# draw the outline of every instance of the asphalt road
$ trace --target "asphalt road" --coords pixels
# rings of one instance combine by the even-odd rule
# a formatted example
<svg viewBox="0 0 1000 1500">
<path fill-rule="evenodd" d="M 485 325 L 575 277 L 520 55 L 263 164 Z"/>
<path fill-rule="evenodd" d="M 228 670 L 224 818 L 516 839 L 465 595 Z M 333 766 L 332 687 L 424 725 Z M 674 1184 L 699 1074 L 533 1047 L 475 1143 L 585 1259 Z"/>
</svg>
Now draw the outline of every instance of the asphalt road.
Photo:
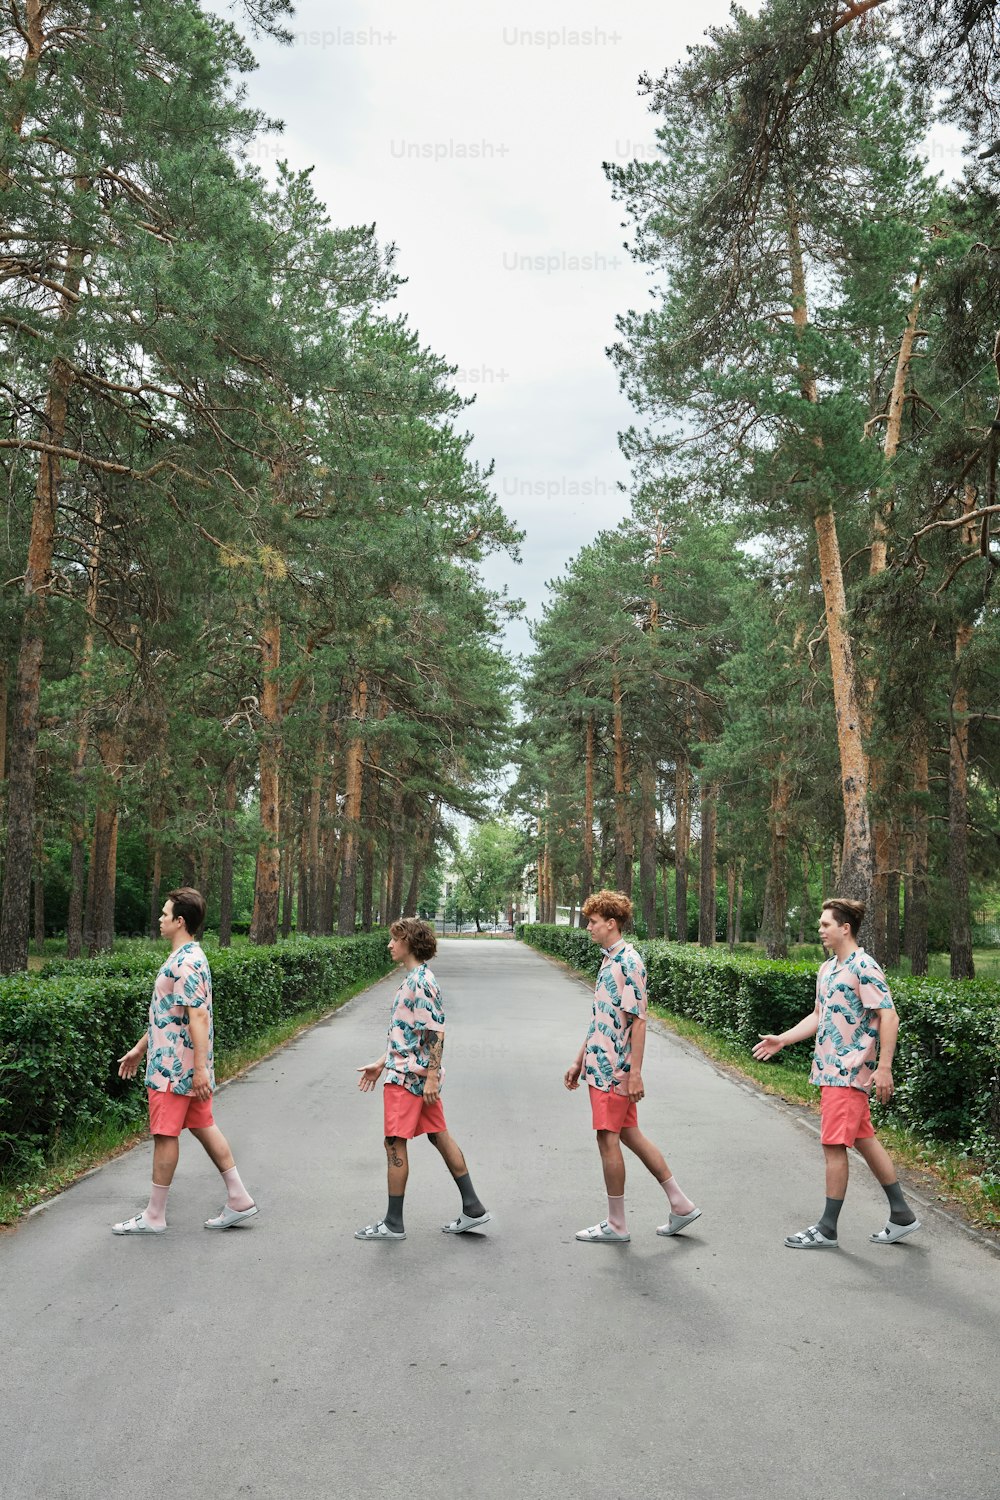
<svg viewBox="0 0 1000 1500">
<path fill-rule="evenodd" d="M 19 1500 L 105 1500 L 144 1495 L 301 1500 L 335 1496 L 613 1499 L 638 1494 L 690 1500 L 846 1500 L 867 1492 L 886 1500 L 990 1500 L 1000 1494 L 1000 1425 L 997 1421 L 1000 1260 L 938 1215 L 901 1246 L 873 1247 L 867 1237 L 886 1220 L 883 1195 L 856 1160 L 837 1253 L 785 1251 L 782 1236 L 814 1220 L 822 1202 L 821 1147 L 790 1111 L 734 1083 L 673 1037 L 650 1034 L 640 1119 L 704 1214 L 682 1237 L 656 1238 L 667 1211 L 663 1193 L 636 1162 L 627 1180 L 630 1246 L 578 1245 L 573 1232 L 603 1216 L 606 1204 L 584 1090 L 568 1095 L 560 1079 L 585 1031 L 590 1005 L 584 985 L 516 943 L 445 942 L 435 963 L 447 1013 L 445 1113 L 495 1221 L 485 1235 L 451 1238 L 438 1227 L 458 1210 L 458 1194 L 429 1143 L 413 1143 L 404 1243 L 358 1244 L 352 1231 L 385 1211 L 380 1097 L 357 1092 L 353 1069 L 380 1053 L 394 981 L 385 980 L 218 1095 L 216 1114 L 263 1212 L 250 1227 L 214 1235 L 200 1225 L 222 1202 L 217 1175 L 192 1139 L 184 1140 L 164 1237 L 115 1239 L 108 1226 L 144 1205 L 152 1152 L 144 1145 L 97 1172 L 0 1242 L 4 1396 L 0 1405 L 0 1491 Z"/>
</svg>

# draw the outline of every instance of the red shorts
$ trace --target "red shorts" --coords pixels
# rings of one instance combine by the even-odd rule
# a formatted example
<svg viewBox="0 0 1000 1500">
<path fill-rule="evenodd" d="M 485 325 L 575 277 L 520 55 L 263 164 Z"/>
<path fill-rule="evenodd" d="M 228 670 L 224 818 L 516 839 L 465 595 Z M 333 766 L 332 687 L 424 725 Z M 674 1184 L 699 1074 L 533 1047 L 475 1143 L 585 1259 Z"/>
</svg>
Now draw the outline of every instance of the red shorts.
<svg viewBox="0 0 1000 1500">
<path fill-rule="evenodd" d="M 384 1117 L 384 1136 L 411 1139 L 421 1134 L 445 1132 L 447 1128 L 440 1099 L 432 1105 L 425 1105 L 423 1096 L 414 1094 L 401 1085 L 385 1084 L 383 1091 Z"/>
<path fill-rule="evenodd" d="M 821 1086 L 821 1142 L 825 1145 L 838 1145 L 853 1147 L 856 1141 L 873 1137 L 875 1133 L 871 1120 L 868 1095 L 861 1090 L 848 1086 Z"/>
<path fill-rule="evenodd" d="M 183 1095 L 174 1093 L 169 1087 L 166 1091 L 147 1089 L 148 1098 L 150 1130 L 153 1135 L 179 1136 L 183 1129 L 197 1129 L 209 1127 L 215 1124 L 212 1109 L 212 1098 L 202 1101 L 195 1099 L 192 1094 Z"/>
<path fill-rule="evenodd" d="M 637 1111 L 635 1101 L 626 1096 L 609 1091 L 602 1091 L 590 1085 L 590 1094 L 593 1129 L 618 1133 L 625 1128 L 637 1126 Z"/>
</svg>

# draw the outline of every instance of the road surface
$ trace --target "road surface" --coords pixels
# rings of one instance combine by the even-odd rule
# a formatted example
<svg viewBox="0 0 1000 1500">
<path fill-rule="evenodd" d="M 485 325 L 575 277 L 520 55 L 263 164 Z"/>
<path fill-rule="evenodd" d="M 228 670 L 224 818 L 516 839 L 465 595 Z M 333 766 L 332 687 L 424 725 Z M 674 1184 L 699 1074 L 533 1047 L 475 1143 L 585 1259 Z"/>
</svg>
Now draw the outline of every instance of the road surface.
<svg viewBox="0 0 1000 1500">
<path fill-rule="evenodd" d="M 867 1242 L 886 1219 L 884 1196 L 855 1159 L 838 1252 L 788 1252 L 782 1236 L 815 1220 L 823 1201 L 821 1147 L 792 1111 L 732 1082 L 678 1039 L 650 1032 L 640 1119 L 704 1214 L 684 1235 L 666 1241 L 653 1233 L 668 1211 L 662 1189 L 634 1162 L 627 1182 L 630 1246 L 579 1245 L 573 1235 L 607 1211 L 584 1089 L 568 1095 L 560 1079 L 584 1035 L 590 1007 L 585 985 L 519 943 L 444 941 L 435 964 L 448 1012 L 444 1102 L 451 1131 L 466 1151 L 475 1186 L 496 1217 L 487 1234 L 452 1238 L 439 1229 L 460 1207 L 454 1186 L 428 1142 L 413 1143 L 403 1244 L 358 1244 L 352 1230 L 385 1212 L 380 1098 L 356 1091 L 354 1069 L 380 1054 L 395 980 L 386 979 L 219 1094 L 216 1113 L 263 1212 L 249 1227 L 215 1235 L 200 1226 L 222 1201 L 217 1175 L 192 1139 L 184 1139 L 164 1237 L 115 1239 L 108 1226 L 144 1205 L 152 1151 L 144 1144 L 86 1179 L 0 1242 L 5 1391 L 0 1411 L 2 1493 L 23 1500 L 105 1500 L 160 1493 L 174 1500 L 322 1500 L 339 1496 L 616 1499 L 637 1494 L 681 1500 L 852 1500 L 865 1491 L 886 1500 L 991 1500 L 1000 1494 L 998 1383 L 1000 1260 L 941 1216 L 929 1215 L 924 1232 L 893 1248 Z"/>
</svg>

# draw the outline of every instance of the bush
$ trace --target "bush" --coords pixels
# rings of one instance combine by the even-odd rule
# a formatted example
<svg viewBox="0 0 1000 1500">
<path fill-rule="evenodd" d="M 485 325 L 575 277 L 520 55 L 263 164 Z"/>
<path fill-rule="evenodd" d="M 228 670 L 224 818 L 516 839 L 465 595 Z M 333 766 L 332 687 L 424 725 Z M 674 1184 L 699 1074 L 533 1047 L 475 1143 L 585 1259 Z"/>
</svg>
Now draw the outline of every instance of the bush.
<svg viewBox="0 0 1000 1500">
<path fill-rule="evenodd" d="M 890 984 L 902 1024 L 894 1068 L 896 1090 L 893 1105 L 881 1115 L 925 1137 L 960 1144 L 985 1159 L 992 1170 L 1000 1170 L 1000 985 L 985 981 L 947 981 L 896 976 Z M 647 965 L 650 1002 L 696 1022 L 749 1049 L 761 1034 L 784 1031 L 802 1019 L 815 1004 L 816 964 L 775 960 L 659 941 L 635 942 Z M 601 954 L 584 931 L 536 924 L 518 927 L 517 937 L 585 972 L 596 976 Z M 781 1054 L 788 1060 L 798 1056 L 806 1068 L 813 1048 L 807 1041 Z"/>
<path fill-rule="evenodd" d="M 57 961 L 38 974 L 16 975 L 0 981 L 0 1172 L 40 1159 L 66 1126 L 85 1127 L 123 1111 L 140 1119 L 145 1100 L 141 1091 L 117 1078 L 117 1059 L 134 1044 L 146 1027 L 150 990 L 165 950 L 136 945 L 134 949 L 100 956 L 92 960 Z M 347 938 L 302 940 L 265 947 L 213 950 L 210 957 L 213 978 L 216 1055 L 254 1038 L 274 1023 L 334 1001 L 347 987 L 382 976 L 392 967 L 382 933 Z"/>
</svg>

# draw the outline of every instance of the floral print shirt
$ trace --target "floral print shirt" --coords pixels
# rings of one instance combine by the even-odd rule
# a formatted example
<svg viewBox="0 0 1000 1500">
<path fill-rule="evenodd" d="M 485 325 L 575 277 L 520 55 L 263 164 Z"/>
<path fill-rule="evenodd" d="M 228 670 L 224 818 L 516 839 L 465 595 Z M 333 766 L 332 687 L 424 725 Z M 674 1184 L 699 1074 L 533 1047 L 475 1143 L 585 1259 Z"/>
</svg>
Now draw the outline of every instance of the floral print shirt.
<svg viewBox="0 0 1000 1500">
<path fill-rule="evenodd" d="M 627 1093 L 625 1081 L 631 1069 L 632 1023 L 635 1018 L 645 1018 L 647 1011 L 647 978 L 644 963 L 633 946 L 622 939 L 611 948 L 602 950 L 604 956 L 596 983 L 591 1024 L 586 1038 L 584 1074 L 588 1085 L 604 1092 Z"/>
<path fill-rule="evenodd" d="M 414 1095 L 423 1096 L 432 1036 L 445 1031 L 445 1019 L 441 992 L 432 971 L 426 964 L 421 964 L 407 972 L 394 998 L 388 1032 L 387 1054 L 384 1083 L 402 1086 Z"/>
<path fill-rule="evenodd" d="M 208 962 L 200 944 L 192 940 L 171 953 L 158 972 L 154 985 L 149 1012 L 147 1059 L 145 1081 L 148 1089 L 185 1095 L 193 1091 L 194 1053 L 188 1022 L 188 1009 L 207 1007 L 209 1029 L 207 1064 L 211 1087 L 215 1091 L 211 973 Z"/>
<path fill-rule="evenodd" d="M 844 1086 L 870 1093 L 876 1068 L 881 1011 L 895 1009 L 883 971 L 876 960 L 859 947 L 842 961 L 833 956 L 821 966 L 817 978 L 816 1004 L 819 1023 L 809 1081 L 820 1086 Z"/>
</svg>

